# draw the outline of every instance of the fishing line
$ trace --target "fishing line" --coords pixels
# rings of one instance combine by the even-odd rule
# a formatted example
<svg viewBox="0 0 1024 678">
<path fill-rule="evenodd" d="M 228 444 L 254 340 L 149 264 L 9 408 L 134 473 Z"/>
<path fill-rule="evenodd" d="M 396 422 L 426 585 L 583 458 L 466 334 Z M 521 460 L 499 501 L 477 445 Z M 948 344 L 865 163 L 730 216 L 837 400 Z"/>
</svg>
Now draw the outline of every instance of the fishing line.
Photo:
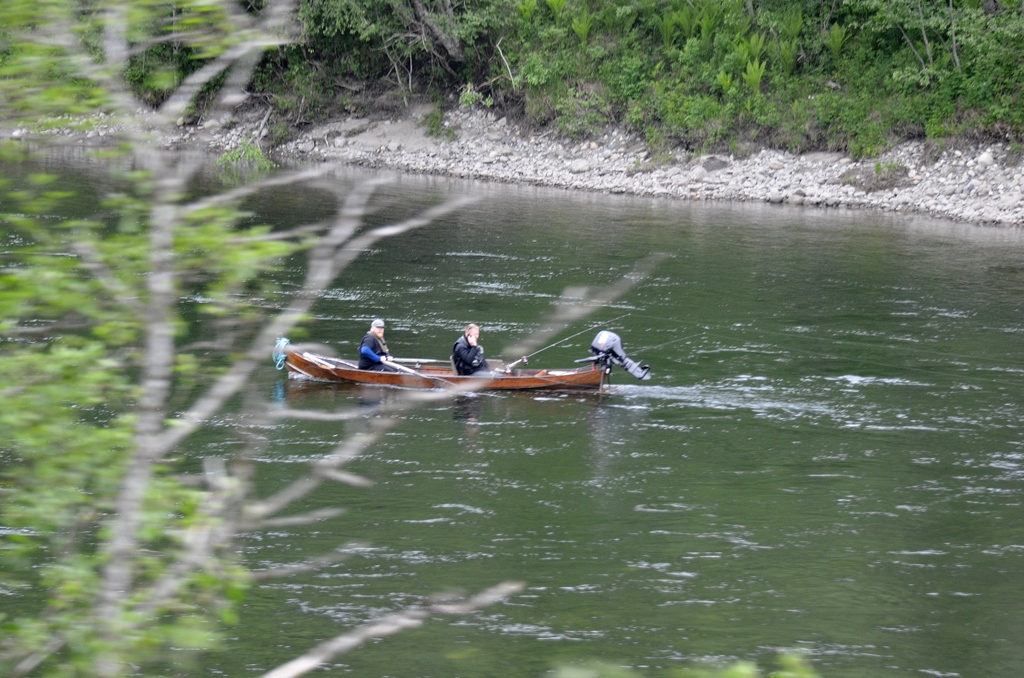
<svg viewBox="0 0 1024 678">
<path fill-rule="evenodd" d="M 586 332 L 591 331 L 597 327 L 615 322 L 623 318 L 628 317 L 632 313 L 626 313 L 616 318 L 598 323 L 588 327 L 572 335 L 540 349 L 523 357 L 528 358 L 533 357 L 541 352 L 565 342 L 578 336 Z"/>
<path fill-rule="evenodd" d="M 692 338 L 700 336 L 706 332 L 699 332 L 681 338 L 672 340 L 655 346 L 646 347 L 642 347 L 636 350 L 636 353 L 641 353 L 645 351 L 651 351 L 658 350 L 667 346 L 682 342 Z"/>
</svg>

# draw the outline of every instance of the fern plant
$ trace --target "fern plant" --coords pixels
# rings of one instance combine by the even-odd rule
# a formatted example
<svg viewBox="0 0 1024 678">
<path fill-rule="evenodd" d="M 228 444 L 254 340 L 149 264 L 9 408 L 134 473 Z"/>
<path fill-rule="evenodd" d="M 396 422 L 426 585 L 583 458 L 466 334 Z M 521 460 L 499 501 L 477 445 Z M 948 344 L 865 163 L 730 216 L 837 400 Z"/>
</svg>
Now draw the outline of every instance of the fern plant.
<svg viewBox="0 0 1024 678">
<path fill-rule="evenodd" d="M 746 70 L 742 75 L 744 81 L 754 94 L 759 94 L 761 84 L 766 68 L 766 63 L 756 59 L 748 62 Z"/>
<path fill-rule="evenodd" d="M 748 62 L 758 60 L 764 52 L 767 42 L 764 35 L 760 33 L 752 33 L 748 40 L 740 36 L 738 40 L 741 52 L 746 58 Z"/>
<path fill-rule="evenodd" d="M 520 14 L 524 21 L 528 23 L 531 22 L 537 7 L 537 0 L 522 0 L 517 7 Z"/>
<path fill-rule="evenodd" d="M 845 26 L 838 24 L 833 24 L 823 37 L 823 42 L 832 54 L 835 59 L 839 59 L 842 53 L 842 49 L 849 39 L 849 33 Z"/>
<path fill-rule="evenodd" d="M 572 28 L 579 39 L 581 44 L 586 45 L 588 40 L 590 30 L 593 24 L 593 19 L 588 9 L 584 8 L 581 14 L 572 20 Z"/>
<path fill-rule="evenodd" d="M 663 45 L 666 49 L 673 44 L 677 28 L 675 13 L 671 12 L 667 12 L 660 17 L 654 17 L 659 29 Z"/>
<path fill-rule="evenodd" d="M 732 87 L 733 81 L 733 76 L 723 69 L 716 75 L 716 80 L 722 91 L 723 95 L 727 95 Z"/>
<path fill-rule="evenodd" d="M 776 43 L 777 60 L 783 71 L 786 75 L 790 75 L 796 70 L 797 59 L 799 55 L 799 47 L 796 40 L 791 40 L 781 39 Z"/>
<path fill-rule="evenodd" d="M 560 24 L 562 15 L 567 2 L 567 0 L 546 0 L 547 4 L 551 10 L 554 16 L 555 23 Z"/>
<path fill-rule="evenodd" d="M 698 28 L 698 18 L 697 13 L 689 4 L 684 4 L 681 8 L 676 11 L 673 16 L 674 22 L 677 27 L 682 33 L 686 40 L 695 36 Z"/>
<path fill-rule="evenodd" d="M 779 27 L 779 33 L 782 39 L 787 40 L 794 41 L 799 38 L 803 25 L 803 18 L 800 9 L 790 9 L 783 17 Z"/>
</svg>

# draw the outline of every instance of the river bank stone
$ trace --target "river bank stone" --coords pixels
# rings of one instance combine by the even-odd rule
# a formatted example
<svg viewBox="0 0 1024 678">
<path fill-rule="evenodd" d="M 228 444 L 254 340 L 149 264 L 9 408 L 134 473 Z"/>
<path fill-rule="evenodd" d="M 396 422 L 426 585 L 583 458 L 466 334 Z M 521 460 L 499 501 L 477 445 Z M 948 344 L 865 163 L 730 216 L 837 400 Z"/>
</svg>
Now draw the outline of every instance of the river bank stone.
<svg viewBox="0 0 1024 678">
<path fill-rule="evenodd" d="M 421 125 L 389 126 L 386 132 L 394 138 L 403 133 L 400 150 L 390 151 L 365 142 L 365 133 L 352 136 L 351 153 L 341 157 L 330 148 L 316 148 L 305 160 L 338 161 L 367 167 L 579 190 L 683 200 L 765 202 L 790 205 L 795 209 L 871 209 L 921 214 L 978 224 L 1024 226 L 1024 173 L 1019 154 L 1004 143 L 942 149 L 916 140 L 898 145 L 876 158 L 856 160 L 837 152 L 816 152 L 799 155 L 768 148 L 744 158 L 716 154 L 688 160 L 685 151 L 676 152 L 674 164 L 655 166 L 641 139 L 620 128 L 580 144 L 522 128 L 485 110 L 456 109 L 445 115 L 444 126 L 453 138 L 429 138 Z M 284 159 L 296 155 L 302 136 L 274 151 Z M 886 172 L 898 178 L 899 185 L 890 187 L 877 177 Z M 503 162 L 480 163 L 480 156 L 498 158 Z M 860 182 L 843 177 L 865 177 Z"/>
<path fill-rule="evenodd" d="M 787 205 L 787 209 L 867 209 L 920 214 L 982 225 L 1024 226 L 1024 166 L 1020 149 L 1008 143 L 965 144 L 912 141 L 902 143 L 874 158 L 856 160 L 837 152 L 812 152 L 801 155 L 767 148 L 741 157 L 719 154 L 691 158 L 683 149 L 651 158 L 642 138 L 618 128 L 582 142 L 560 138 L 551 131 L 526 128 L 488 110 L 457 108 L 445 113 L 438 136 L 429 136 L 424 120 L 433 109 L 430 105 L 411 106 L 403 116 L 380 119 L 352 116 L 302 130 L 285 144 L 265 151 L 283 163 L 334 162 L 362 167 L 615 194 L 626 194 L 677 200 L 764 202 Z M 245 143 L 266 143 L 266 112 L 255 110 L 200 125 L 170 125 L 159 139 L 164 148 L 222 153 Z M 100 115 L 90 120 L 91 135 L 80 131 L 71 118 L 66 126 L 55 125 L 46 133 L 68 143 L 94 144 L 115 138 L 118 122 Z M 25 139 L 31 135 L 24 129 L 0 130 L 0 138 Z"/>
</svg>

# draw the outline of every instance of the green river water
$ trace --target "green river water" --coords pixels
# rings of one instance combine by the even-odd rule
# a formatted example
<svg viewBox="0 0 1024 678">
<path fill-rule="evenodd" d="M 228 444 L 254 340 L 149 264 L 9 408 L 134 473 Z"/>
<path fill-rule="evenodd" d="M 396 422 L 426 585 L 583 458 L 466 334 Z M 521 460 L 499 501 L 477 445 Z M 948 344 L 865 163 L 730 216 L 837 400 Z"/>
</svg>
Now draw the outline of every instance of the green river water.
<svg viewBox="0 0 1024 678">
<path fill-rule="evenodd" d="M 617 331 L 630 358 L 650 364 L 653 379 L 641 383 L 619 369 L 608 394 L 477 394 L 412 410 L 350 469 L 376 482 L 370 490 L 324 484 L 297 512 L 342 504 L 348 513 L 314 524 L 246 537 L 245 562 L 260 569 L 302 561 L 355 539 L 366 544 L 357 557 L 319 572 L 255 586 L 226 650 L 203 658 L 190 675 L 257 675 L 356 625 L 452 588 L 472 593 L 506 579 L 526 582 L 524 593 L 473 615 L 433 619 L 420 628 L 358 648 L 315 674 L 407 678 L 539 676 L 561 663 L 597 658 L 657 675 L 674 668 L 750 658 L 766 666 L 783 650 L 805 651 L 823 678 L 942 676 L 1014 677 L 1024 672 L 1024 315 L 1024 233 L 891 215 L 778 207 L 692 204 L 400 176 L 376 193 L 372 223 L 389 223 L 453 195 L 472 194 L 478 202 L 443 221 L 381 243 L 361 256 L 319 301 L 302 335 L 351 358 L 372 317 L 383 316 L 394 355 L 445 359 L 463 324 L 477 322 L 491 360 L 535 330 L 565 287 L 612 285 L 652 253 L 664 255 L 651 274 L 618 299 L 552 338 L 569 339 L 530 358 L 531 367 L 565 367 L 583 356 L 599 328 Z M 362 424 L 284 420 L 251 425 L 268 443 L 258 462 L 258 492 L 265 496 L 280 489 Z M 330 411 L 362 406 L 395 394 L 289 382 L 270 362 L 252 390 L 283 406 Z M 326 193 L 295 190 L 264 195 L 252 204 L 256 220 L 283 228 L 328 214 L 334 202 Z M 191 440 L 187 464 L 237 449 L 238 433 L 229 423 Z M 299 260 L 285 272 L 283 304 L 302 278 Z"/>
</svg>

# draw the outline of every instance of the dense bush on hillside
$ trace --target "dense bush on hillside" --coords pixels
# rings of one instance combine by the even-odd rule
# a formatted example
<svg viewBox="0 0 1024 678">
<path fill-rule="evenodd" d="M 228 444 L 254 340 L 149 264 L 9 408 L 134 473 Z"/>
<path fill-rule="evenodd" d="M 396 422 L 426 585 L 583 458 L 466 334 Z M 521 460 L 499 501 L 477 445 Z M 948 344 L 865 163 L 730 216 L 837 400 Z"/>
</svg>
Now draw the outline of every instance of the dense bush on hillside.
<svg viewBox="0 0 1024 678">
<path fill-rule="evenodd" d="M 796 151 L 811 149 L 847 150 L 857 156 L 872 155 L 903 138 L 962 136 L 1024 140 L 1024 5 L 1018 0 L 955 0 L 937 3 L 912 0 L 466 0 L 303 0 L 300 11 L 303 40 L 266 58 L 252 86 L 274 106 L 279 120 L 289 128 L 346 111 L 403 105 L 413 93 L 494 106 L 529 125 L 552 125 L 570 137 L 585 138 L 615 123 L 643 133 L 655 151 L 679 145 L 696 150 L 744 149 L 765 145 Z M 134 73 L 133 83 L 148 82 Z"/>
</svg>

